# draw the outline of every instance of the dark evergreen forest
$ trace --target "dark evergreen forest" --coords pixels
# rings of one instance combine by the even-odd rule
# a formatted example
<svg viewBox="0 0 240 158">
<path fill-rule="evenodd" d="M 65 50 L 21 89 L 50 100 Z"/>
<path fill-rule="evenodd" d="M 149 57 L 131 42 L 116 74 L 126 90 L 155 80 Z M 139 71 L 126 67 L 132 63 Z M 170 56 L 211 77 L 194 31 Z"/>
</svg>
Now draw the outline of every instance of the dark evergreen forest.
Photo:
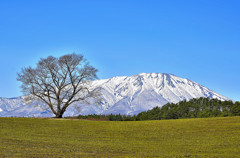
<svg viewBox="0 0 240 158">
<path fill-rule="evenodd" d="M 175 104 L 176 103 L 168 103 L 161 107 L 156 107 L 150 110 L 142 112 L 137 115 L 129 116 L 131 115 L 119 115 L 121 114 L 115 115 L 112 114 L 108 115 L 89 115 L 85 116 L 81 115 L 78 116 L 79 119 L 98 119 L 114 121 L 131 121 L 152 120 L 160 120 L 171 119 L 192 118 L 198 118 L 219 117 L 236 116 L 240 116 L 240 102 L 227 101 L 223 101 L 216 99 L 204 98 L 203 97 L 196 99 L 192 99 L 188 101 L 185 100 Z"/>
</svg>

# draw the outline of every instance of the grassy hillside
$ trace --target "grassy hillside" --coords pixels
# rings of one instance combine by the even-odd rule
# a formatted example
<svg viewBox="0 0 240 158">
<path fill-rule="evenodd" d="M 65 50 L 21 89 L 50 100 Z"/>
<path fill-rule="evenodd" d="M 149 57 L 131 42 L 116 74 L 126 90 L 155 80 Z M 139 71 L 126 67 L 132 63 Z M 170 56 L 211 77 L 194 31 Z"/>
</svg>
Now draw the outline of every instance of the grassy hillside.
<svg viewBox="0 0 240 158">
<path fill-rule="evenodd" d="M 21 118 L 0 118 L 0 157 L 81 157 L 152 157 L 240 157 L 240 117 L 227 117 L 225 118 L 187 119 L 171 120 L 126 122 L 96 121 L 68 120 Z"/>
</svg>

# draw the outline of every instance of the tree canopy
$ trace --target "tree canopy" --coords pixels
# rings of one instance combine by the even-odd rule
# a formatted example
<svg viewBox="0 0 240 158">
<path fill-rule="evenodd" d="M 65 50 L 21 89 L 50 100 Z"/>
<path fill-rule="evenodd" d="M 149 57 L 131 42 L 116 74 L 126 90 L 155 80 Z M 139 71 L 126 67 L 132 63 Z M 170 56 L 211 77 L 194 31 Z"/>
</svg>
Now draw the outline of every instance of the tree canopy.
<svg viewBox="0 0 240 158">
<path fill-rule="evenodd" d="M 61 118 L 63 114 L 69 106 L 75 102 L 82 101 L 87 101 L 88 98 L 97 97 L 97 91 L 91 89 L 91 81 L 97 78 L 97 69 L 92 66 L 84 59 L 83 55 L 72 53 L 74 54 L 70 54 L 64 55 L 58 58 L 56 57 L 50 56 L 46 58 L 41 58 L 37 64 L 36 68 L 31 67 L 23 68 L 19 74 L 17 80 L 21 82 L 21 88 L 23 92 L 28 97 L 25 97 L 25 101 L 32 101 L 36 99 L 40 101 L 49 108 L 56 117 Z"/>
</svg>

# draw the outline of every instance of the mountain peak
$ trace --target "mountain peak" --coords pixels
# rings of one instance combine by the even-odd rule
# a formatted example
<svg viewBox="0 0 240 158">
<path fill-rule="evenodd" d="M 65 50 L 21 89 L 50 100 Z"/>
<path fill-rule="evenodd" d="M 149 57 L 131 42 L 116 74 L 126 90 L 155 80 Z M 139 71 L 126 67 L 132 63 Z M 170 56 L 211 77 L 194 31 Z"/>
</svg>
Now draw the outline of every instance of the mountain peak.
<svg viewBox="0 0 240 158">
<path fill-rule="evenodd" d="M 146 76 L 152 76 L 153 77 L 165 75 L 166 76 L 176 76 L 170 73 L 140 73 L 137 75 Z"/>
<path fill-rule="evenodd" d="M 104 113 L 117 113 L 129 114 L 136 113 L 141 111 L 150 109 L 156 106 L 161 106 L 169 102 L 176 103 L 183 100 L 189 100 L 193 98 L 205 97 L 216 98 L 222 100 L 231 100 L 197 83 L 187 79 L 181 78 L 169 73 L 141 73 L 136 75 L 119 77 L 112 78 L 107 81 L 97 85 L 101 87 L 103 94 L 104 92 L 103 99 L 104 101 L 103 106 L 107 108 L 104 109 Z M 105 93 L 108 93 L 106 98 Z M 94 81 L 97 83 L 100 81 Z"/>
</svg>

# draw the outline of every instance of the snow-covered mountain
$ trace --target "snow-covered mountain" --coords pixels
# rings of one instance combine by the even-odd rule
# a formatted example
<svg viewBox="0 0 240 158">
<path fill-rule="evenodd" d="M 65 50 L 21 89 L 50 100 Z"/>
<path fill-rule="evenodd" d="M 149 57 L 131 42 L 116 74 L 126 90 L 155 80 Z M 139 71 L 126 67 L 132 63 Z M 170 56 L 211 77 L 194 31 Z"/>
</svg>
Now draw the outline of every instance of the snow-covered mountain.
<svg viewBox="0 0 240 158">
<path fill-rule="evenodd" d="M 92 85 L 94 89 L 100 89 L 102 100 L 100 105 L 87 105 L 76 103 L 71 107 L 68 108 L 64 115 L 65 116 L 71 116 L 81 114 L 85 115 L 88 114 L 120 114 L 128 114 L 132 115 L 152 108 L 158 106 L 162 106 L 169 102 L 176 103 L 182 100 L 189 100 L 193 98 L 205 97 L 216 98 L 222 100 L 231 100 L 197 83 L 187 79 L 181 78 L 171 74 L 161 73 L 142 73 L 137 75 L 132 76 L 112 77 L 114 78 L 93 81 Z M 28 105 L 24 105 L 22 101 L 22 96 L 21 97 L 9 99 L 5 98 L 0 98 L 0 116 L 24 116 L 28 117 L 35 116 L 52 116 L 50 112 L 47 110 L 40 109 L 38 106 Z"/>
</svg>

